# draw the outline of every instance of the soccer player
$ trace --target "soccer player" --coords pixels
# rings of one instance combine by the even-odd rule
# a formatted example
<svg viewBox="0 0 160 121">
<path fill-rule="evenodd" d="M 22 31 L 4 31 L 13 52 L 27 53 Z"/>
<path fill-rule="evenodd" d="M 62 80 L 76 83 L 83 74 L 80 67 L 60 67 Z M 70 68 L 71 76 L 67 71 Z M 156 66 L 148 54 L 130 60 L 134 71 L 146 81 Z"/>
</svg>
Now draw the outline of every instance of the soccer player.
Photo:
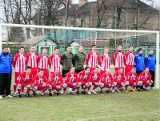
<svg viewBox="0 0 160 121">
<path fill-rule="evenodd" d="M 71 51 L 72 51 L 72 49 L 70 45 L 69 46 L 68 44 L 67 51 L 62 54 L 62 66 L 63 64 L 62 73 L 63 77 L 67 76 L 66 75 L 66 72 L 67 74 L 70 70 L 70 69 L 73 64 L 72 61 L 73 63 L 73 55 Z"/>
<path fill-rule="evenodd" d="M 139 79 L 139 80 L 143 82 L 143 88 L 141 86 L 141 89 L 147 90 L 150 89 L 151 86 L 153 82 L 152 79 L 151 75 L 149 71 L 149 68 L 145 68 L 145 70 L 140 74 Z"/>
<path fill-rule="evenodd" d="M 101 77 L 101 85 L 100 83 L 101 92 L 102 94 L 102 89 L 105 88 L 106 88 L 106 91 L 108 94 L 111 89 L 113 93 L 114 91 L 115 93 L 115 88 L 116 84 L 114 83 L 113 82 L 113 77 L 111 73 L 110 74 L 110 69 L 107 69 L 105 73 L 103 73 L 103 75 Z"/>
<path fill-rule="evenodd" d="M 79 89 L 82 83 L 80 82 L 79 81 L 78 75 L 75 73 L 75 67 L 71 67 L 70 72 L 69 71 L 66 75 L 66 79 L 65 82 L 67 85 L 67 87 L 71 88 L 70 93 L 70 94 L 74 95 L 76 90 L 77 90 L 77 94 L 79 94 Z M 66 92 L 66 88 L 64 88 L 64 95 Z"/>
<path fill-rule="evenodd" d="M 125 92 L 125 78 L 123 70 L 124 69 L 120 67 L 118 71 L 115 72 L 114 77 L 114 81 L 112 82 L 116 83 L 116 88 L 115 88 L 119 93 L 120 91 L 118 90 L 122 87 Z"/>
<path fill-rule="evenodd" d="M 37 62 L 38 66 L 39 71 L 40 70 L 43 70 L 44 72 L 44 74 L 48 81 L 49 75 L 48 67 L 49 65 L 49 57 L 47 55 L 47 49 L 45 48 L 43 48 L 42 53 L 42 55 L 38 56 Z"/>
<path fill-rule="evenodd" d="M 49 59 L 50 65 L 50 72 L 53 73 L 54 73 L 56 69 L 59 69 L 60 72 L 60 66 L 62 62 L 62 58 L 60 54 L 58 54 L 59 50 L 58 46 L 57 48 L 56 46 L 54 49 L 54 54 L 51 55 Z"/>
<path fill-rule="evenodd" d="M 90 89 L 92 85 L 91 75 L 90 72 L 90 68 L 87 66 L 86 66 L 83 71 L 81 71 L 78 75 L 80 80 L 84 86 L 84 89 L 82 91 L 83 94 L 85 94 L 87 89 L 88 89 L 88 94 L 91 94 Z"/>
<path fill-rule="evenodd" d="M 140 52 L 135 56 L 134 63 L 135 61 L 136 72 L 138 75 L 138 76 L 144 71 L 145 67 L 145 58 L 143 54 L 143 49 L 141 48 L 140 47 L 138 51 Z"/>
<path fill-rule="evenodd" d="M 137 84 L 140 85 L 139 81 L 138 80 L 138 75 L 137 75 L 135 67 L 133 67 L 130 72 L 127 73 L 126 78 L 126 84 L 125 82 L 126 86 L 125 84 L 126 90 L 127 93 L 128 89 L 127 91 L 128 85 L 130 87 L 132 91 L 135 91 L 136 89 Z"/>
<path fill-rule="evenodd" d="M 134 61 L 135 55 L 133 51 L 133 46 L 129 46 L 129 53 L 128 51 L 125 55 L 126 59 L 126 63 L 124 64 L 126 64 L 125 73 L 126 74 L 131 71 L 131 70 L 134 66 Z"/>
<path fill-rule="evenodd" d="M 24 72 L 25 72 L 26 66 L 26 58 L 24 54 L 24 47 L 20 47 L 19 49 L 19 53 L 14 56 L 13 65 L 13 66 L 15 69 L 15 77 L 14 88 L 14 92 L 13 96 L 16 96 L 17 83 L 17 79 L 20 74 Z"/>
<path fill-rule="evenodd" d="M 30 47 L 30 53 L 29 51 L 26 55 L 25 54 L 26 58 L 27 63 L 26 61 L 27 65 L 27 66 L 31 67 L 31 71 L 33 76 L 35 76 L 36 75 L 38 70 L 37 69 L 37 60 L 38 56 L 35 52 L 35 47 L 33 46 Z"/>
<path fill-rule="evenodd" d="M 18 93 L 19 97 L 24 96 L 24 88 L 26 87 L 27 88 L 26 95 L 26 96 L 30 97 L 29 91 L 30 93 L 30 91 L 33 87 L 33 75 L 31 73 L 31 68 L 30 67 L 26 67 L 26 71 L 20 74 L 17 81 L 17 85 Z"/>
<path fill-rule="evenodd" d="M 96 65 L 95 69 L 91 72 L 91 79 L 93 87 L 93 90 L 91 92 L 95 94 L 97 94 L 97 90 L 96 92 L 97 87 L 99 87 L 101 82 L 100 83 L 101 79 L 101 75 L 99 71 L 99 69 Z"/>
<path fill-rule="evenodd" d="M 38 93 L 38 91 L 42 91 L 42 96 L 43 96 L 45 92 L 48 88 L 47 82 L 48 82 L 47 78 L 44 76 L 44 72 L 41 68 L 38 73 L 34 78 L 33 81 L 34 79 L 34 83 L 33 94 L 35 97 Z"/>
<path fill-rule="evenodd" d="M 122 53 L 122 45 L 118 45 L 117 50 L 114 54 L 114 62 L 113 60 L 115 68 L 115 72 L 117 72 L 119 69 L 120 68 L 124 69 L 125 67 L 125 55 L 123 51 Z M 124 70 L 123 69 L 123 71 L 124 71 Z"/>
<path fill-rule="evenodd" d="M 99 65 L 99 62 L 100 56 L 98 52 L 96 52 L 96 45 L 92 45 L 92 51 L 87 54 L 86 63 L 87 65 L 90 69 L 90 71 L 93 71 L 95 67 Z"/>
<path fill-rule="evenodd" d="M 78 53 L 76 53 L 73 57 L 73 66 L 74 66 L 76 70 L 75 71 L 77 74 L 83 70 L 84 70 L 85 54 L 83 52 L 83 46 L 79 46 Z"/>
<path fill-rule="evenodd" d="M 146 58 L 145 61 L 146 59 L 145 63 L 146 61 L 146 67 L 150 68 L 149 69 L 150 75 L 151 73 L 153 83 L 152 83 L 151 87 L 154 87 L 155 76 L 156 64 L 156 57 L 154 56 L 154 52 L 155 51 L 151 50 L 150 49 L 149 54 Z"/>
<path fill-rule="evenodd" d="M 50 97 L 52 94 L 52 90 L 54 90 L 56 96 L 57 95 L 58 96 L 60 94 L 59 91 L 62 90 L 63 86 L 64 88 L 68 87 L 64 85 L 62 74 L 60 73 L 59 68 L 55 68 L 55 71 L 51 73 L 49 80 L 47 84 L 49 85 L 49 93 Z"/>
<path fill-rule="evenodd" d="M 105 54 L 101 55 L 100 59 L 100 63 L 102 74 L 108 69 L 110 69 L 111 60 L 112 60 L 110 55 L 108 53 L 109 50 L 108 47 L 105 47 L 104 49 L 104 53 Z"/>
</svg>

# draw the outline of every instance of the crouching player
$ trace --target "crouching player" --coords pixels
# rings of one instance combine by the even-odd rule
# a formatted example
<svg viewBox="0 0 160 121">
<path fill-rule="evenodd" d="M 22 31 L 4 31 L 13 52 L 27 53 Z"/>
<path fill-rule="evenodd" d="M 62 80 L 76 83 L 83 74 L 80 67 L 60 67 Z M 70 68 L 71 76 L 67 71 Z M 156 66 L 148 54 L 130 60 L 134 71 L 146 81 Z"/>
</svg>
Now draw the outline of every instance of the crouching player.
<svg viewBox="0 0 160 121">
<path fill-rule="evenodd" d="M 140 84 L 138 80 L 138 76 L 136 72 L 136 69 L 133 67 L 130 72 L 128 72 L 126 76 L 126 80 L 125 84 L 126 92 L 128 91 L 128 87 L 130 87 L 130 88 L 133 92 L 137 90 L 135 89 L 137 85 L 141 85 Z"/>
<path fill-rule="evenodd" d="M 62 75 L 59 71 L 59 68 L 55 68 L 55 71 L 51 73 L 49 80 L 47 84 L 49 85 L 49 95 L 52 96 L 52 90 L 54 90 L 56 96 L 57 94 L 57 97 L 60 93 L 60 89 L 61 91 L 62 89 L 68 87 L 66 86 L 68 85 L 64 84 Z"/>
<path fill-rule="evenodd" d="M 41 68 L 38 73 L 34 78 L 33 80 L 34 82 L 33 94 L 35 97 L 38 93 L 38 91 L 42 91 L 42 96 L 43 96 L 45 92 L 48 88 L 47 81 L 48 81 L 46 77 L 44 76 L 44 72 Z"/>
<path fill-rule="evenodd" d="M 123 88 L 124 92 L 125 90 L 125 78 L 123 70 L 124 69 L 120 67 L 118 71 L 115 72 L 114 77 L 114 81 L 113 82 L 116 86 L 115 91 L 116 89 L 119 93 L 121 91 L 119 89 Z"/>
<path fill-rule="evenodd" d="M 139 81 L 142 81 L 143 85 L 144 86 L 140 87 L 141 89 L 146 90 L 150 89 L 151 86 L 153 82 L 152 79 L 151 74 L 149 72 L 149 68 L 145 68 L 145 70 L 141 73 L 139 77 Z M 139 88 L 138 89 L 139 91 Z"/>
<path fill-rule="evenodd" d="M 66 79 L 65 82 L 67 85 L 67 87 L 71 88 L 70 93 L 72 95 L 74 95 L 77 90 L 77 94 L 79 94 L 79 88 L 81 87 L 82 83 L 80 82 L 79 81 L 78 75 L 75 73 L 75 67 L 71 67 L 70 72 L 69 71 L 66 75 Z M 64 94 L 66 94 L 66 89 L 68 88 L 64 88 Z"/>
<path fill-rule="evenodd" d="M 91 79 L 93 87 L 93 90 L 91 92 L 95 94 L 97 94 L 97 90 L 96 92 L 97 87 L 99 87 L 101 83 L 100 80 L 101 82 L 100 78 L 101 80 L 100 76 L 101 76 L 99 71 L 99 67 L 98 69 L 97 65 L 91 73 Z"/>
<path fill-rule="evenodd" d="M 105 73 L 102 75 L 101 80 L 100 89 L 101 87 L 101 92 L 102 94 L 102 89 L 105 88 L 106 88 L 106 92 L 108 93 L 110 91 L 115 92 L 116 83 L 114 82 L 113 84 L 113 78 L 111 72 L 110 74 L 110 69 L 107 69 Z"/>
<path fill-rule="evenodd" d="M 84 89 L 82 91 L 83 94 L 85 94 L 87 89 L 88 89 L 88 94 L 91 94 L 90 89 L 92 85 L 91 74 L 90 73 L 90 69 L 88 66 L 84 68 L 84 71 L 81 71 L 79 74 L 79 78 L 82 83 L 84 87 Z"/>
<path fill-rule="evenodd" d="M 21 73 L 18 78 L 18 86 L 17 86 L 19 98 L 20 97 L 24 95 L 24 91 L 23 93 L 25 86 L 27 88 L 26 95 L 26 96 L 30 97 L 29 91 L 30 93 L 30 91 L 33 87 L 33 75 L 31 73 L 31 69 L 32 68 L 28 67 L 26 68 L 26 72 Z"/>
</svg>

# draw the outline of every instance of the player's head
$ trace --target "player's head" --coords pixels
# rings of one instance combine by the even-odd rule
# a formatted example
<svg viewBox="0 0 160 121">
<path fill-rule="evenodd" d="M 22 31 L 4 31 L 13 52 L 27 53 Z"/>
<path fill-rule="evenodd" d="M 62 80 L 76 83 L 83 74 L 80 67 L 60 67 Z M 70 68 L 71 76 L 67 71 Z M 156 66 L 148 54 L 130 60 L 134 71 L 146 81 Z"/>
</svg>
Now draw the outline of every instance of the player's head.
<svg viewBox="0 0 160 121">
<path fill-rule="evenodd" d="M 57 68 L 56 67 L 54 73 L 57 74 L 59 73 L 59 69 Z"/>
<path fill-rule="evenodd" d="M 71 52 L 72 50 L 72 49 L 71 45 L 68 45 L 67 48 L 67 52 Z"/>
<path fill-rule="evenodd" d="M 70 72 L 73 73 L 75 72 L 75 67 L 73 65 L 70 69 Z"/>
<path fill-rule="evenodd" d="M 144 73 L 148 73 L 149 72 L 149 68 L 147 66 L 144 71 L 146 72 Z"/>
<path fill-rule="evenodd" d="M 123 68 L 121 66 L 118 71 L 121 75 L 123 72 Z"/>
<path fill-rule="evenodd" d="M 31 46 L 30 48 L 30 52 L 33 52 L 31 53 L 35 52 L 35 46 Z"/>
<path fill-rule="evenodd" d="M 150 55 L 154 55 L 154 51 L 152 50 L 150 50 L 149 53 Z"/>
<path fill-rule="evenodd" d="M 2 49 L 4 53 L 8 53 L 8 47 L 2 47 Z"/>
<path fill-rule="evenodd" d="M 141 48 L 139 48 L 138 51 L 140 54 L 143 54 L 143 49 Z"/>
<path fill-rule="evenodd" d="M 43 76 L 44 72 L 41 68 L 38 72 L 38 74 L 41 78 Z"/>
<path fill-rule="evenodd" d="M 94 51 L 95 53 L 96 49 L 96 45 L 92 45 L 92 51 Z"/>
<path fill-rule="evenodd" d="M 89 74 L 90 73 L 90 69 L 87 65 L 84 69 L 86 74 Z"/>
<path fill-rule="evenodd" d="M 108 54 L 109 48 L 107 47 L 104 48 L 104 53 L 107 54 Z"/>
<path fill-rule="evenodd" d="M 19 53 L 24 54 L 24 47 L 21 46 L 19 49 Z"/>
<path fill-rule="evenodd" d="M 122 45 L 118 45 L 117 48 L 118 51 L 122 51 Z"/>
<path fill-rule="evenodd" d="M 29 74 L 31 73 L 31 68 L 32 67 L 28 66 L 26 68 L 26 73 Z"/>
<path fill-rule="evenodd" d="M 96 73 L 99 73 L 99 67 L 97 65 L 94 69 L 95 74 Z"/>
<path fill-rule="evenodd" d="M 130 52 L 133 52 L 133 46 L 130 46 L 128 47 Z"/>
<path fill-rule="evenodd" d="M 136 73 L 136 68 L 134 66 L 131 70 L 132 73 Z"/>
<path fill-rule="evenodd" d="M 106 72 L 109 76 L 110 72 L 111 74 L 110 69 L 106 69 Z"/>
<path fill-rule="evenodd" d="M 47 50 L 48 49 L 44 48 L 42 50 L 42 55 L 47 55 Z"/>
<path fill-rule="evenodd" d="M 80 45 L 79 48 L 79 52 L 82 52 L 83 50 L 83 46 Z"/>
<path fill-rule="evenodd" d="M 59 50 L 59 48 L 57 47 L 54 48 L 54 53 L 57 54 L 58 54 Z"/>
</svg>

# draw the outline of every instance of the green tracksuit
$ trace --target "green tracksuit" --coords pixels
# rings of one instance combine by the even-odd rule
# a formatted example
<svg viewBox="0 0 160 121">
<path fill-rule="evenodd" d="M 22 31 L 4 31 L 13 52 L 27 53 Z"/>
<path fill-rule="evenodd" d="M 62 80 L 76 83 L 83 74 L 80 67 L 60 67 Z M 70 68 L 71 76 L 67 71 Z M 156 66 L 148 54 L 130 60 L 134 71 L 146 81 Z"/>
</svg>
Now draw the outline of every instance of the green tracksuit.
<svg viewBox="0 0 160 121">
<path fill-rule="evenodd" d="M 80 70 L 80 71 L 84 69 L 85 55 L 83 52 L 79 52 L 75 54 L 73 58 L 73 65 L 74 65 L 76 70 Z"/>
<path fill-rule="evenodd" d="M 73 54 L 72 53 L 64 52 L 62 55 L 62 60 L 63 70 L 69 71 L 72 65 L 73 58 Z"/>
</svg>

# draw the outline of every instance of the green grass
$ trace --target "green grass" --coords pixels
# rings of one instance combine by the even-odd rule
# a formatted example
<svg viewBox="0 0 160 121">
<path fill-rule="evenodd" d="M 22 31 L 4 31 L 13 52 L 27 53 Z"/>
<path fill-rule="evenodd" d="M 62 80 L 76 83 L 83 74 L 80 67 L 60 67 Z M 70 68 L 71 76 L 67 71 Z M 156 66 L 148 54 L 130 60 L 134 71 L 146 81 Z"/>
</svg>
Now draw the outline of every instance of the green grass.
<svg viewBox="0 0 160 121">
<path fill-rule="evenodd" d="M 153 90 L 149 91 L 137 92 L 132 92 L 124 93 L 126 92 L 116 93 L 106 94 L 106 93 L 95 95 L 80 95 L 70 96 L 72 95 L 62 96 L 42 97 L 20 98 L 22 99 L 17 98 L 7 99 L 0 100 L 0 121 L 156 121 L 160 120 L 159 118 L 160 114 L 160 108 L 159 104 L 160 99 L 159 90 Z"/>
</svg>

